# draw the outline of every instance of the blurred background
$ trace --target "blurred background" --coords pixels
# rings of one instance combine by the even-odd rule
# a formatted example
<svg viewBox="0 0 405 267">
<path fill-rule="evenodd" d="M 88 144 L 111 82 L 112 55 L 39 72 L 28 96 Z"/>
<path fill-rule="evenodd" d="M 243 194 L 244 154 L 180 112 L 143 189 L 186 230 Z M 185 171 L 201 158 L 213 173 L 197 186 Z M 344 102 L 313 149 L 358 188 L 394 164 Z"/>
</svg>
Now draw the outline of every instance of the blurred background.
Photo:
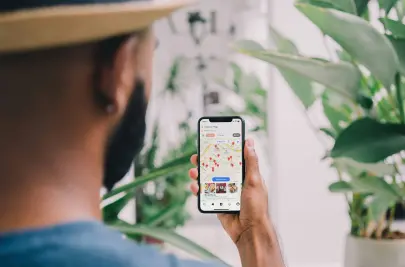
<svg viewBox="0 0 405 267">
<path fill-rule="evenodd" d="M 160 21 L 154 26 L 158 42 L 154 62 L 154 90 L 148 113 L 148 130 L 144 151 L 134 162 L 134 168 L 120 184 L 132 183 L 136 188 L 136 194 L 123 194 L 105 208 L 105 221 L 110 222 L 118 218 L 140 226 L 132 238 L 138 242 L 153 243 L 182 257 L 210 258 L 212 253 L 233 266 L 240 266 L 236 249 L 214 216 L 198 213 L 196 199 L 188 193 L 189 156 L 196 152 L 197 120 L 204 115 L 241 115 L 247 122 L 247 136 L 255 139 L 260 159 L 261 170 L 269 189 L 270 212 L 278 233 L 282 249 L 288 266 L 295 267 L 315 266 L 332 267 L 343 266 L 347 235 L 358 237 L 378 237 L 378 228 L 368 233 L 368 223 L 384 217 L 390 208 L 392 217 L 386 229 L 400 217 L 394 216 L 395 204 L 403 200 L 403 183 L 395 182 L 396 177 L 402 178 L 400 170 L 404 161 L 398 161 L 395 173 L 382 173 L 392 166 L 392 161 L 381 165 L 360 165 L 351 161 L 326 160 L 340 132 L 359 118 L 368 117 L 384 122 L 397 122 L 395 109 L 403 109 L 402 95 L 390 96 L 400 91 L 401 77 L 394 68 L 392 76 L 386 64 L 392 54 L 392 65 L 401 64 L 401 58 L 395 46 L 387 43 L 388 38 L 405 38 L 405 27 L 402 23 L 405 1 L 317 0 L 298 1 L 290 0 L 202 0 L 196 5 L 179 11 L 169 18 Z M 368 185 L 357 190 L 348 181 L 365 174 L 387 178 L 387 184 L 397 186 L 401 192 L 379 206 L 381 211 L 377 212 L 365 197 L 387 195 Z M 361 197 L 360 220 L 355 218 L 354 203 Z M 368 209 L 372 210 L 375 217 L 364 215 Z M 391 28 L 388 23 L 393 21 L 400 23 Z M 384 101 L 401 99 L 397 104 Z M 395 87 L 390 88 L 396 74 Z M 376 66 L 376 62 L 381 62 L 381 67 Z"/>
</svg>

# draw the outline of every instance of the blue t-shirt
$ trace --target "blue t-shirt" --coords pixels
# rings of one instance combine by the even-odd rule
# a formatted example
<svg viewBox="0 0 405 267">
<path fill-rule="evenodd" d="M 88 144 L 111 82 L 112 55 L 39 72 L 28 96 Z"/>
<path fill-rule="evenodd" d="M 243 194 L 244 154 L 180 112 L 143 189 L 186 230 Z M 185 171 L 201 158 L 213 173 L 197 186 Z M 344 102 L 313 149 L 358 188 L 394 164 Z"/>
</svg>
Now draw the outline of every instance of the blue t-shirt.
<svg viewBox="0 0 405 267">
<path fill-rule="evenodd" d="M 179 260 L 174 256 L 161 253 L 156 248 L 148 246 L 140 245 L 128 240 L 124 240 L 120 233 L 105 226 L 99 222 L 92 222 L 78 222 L 58 225 L 40 229 L 33 229 L 17 232 L 0 234 L 0 266 L 5 267 L 108 267 L 142 267 L 146 266 L 167 267 L 223 267 L 223 265 L 218 263 L 205 263 L 197 261 Z"/>
</svg>

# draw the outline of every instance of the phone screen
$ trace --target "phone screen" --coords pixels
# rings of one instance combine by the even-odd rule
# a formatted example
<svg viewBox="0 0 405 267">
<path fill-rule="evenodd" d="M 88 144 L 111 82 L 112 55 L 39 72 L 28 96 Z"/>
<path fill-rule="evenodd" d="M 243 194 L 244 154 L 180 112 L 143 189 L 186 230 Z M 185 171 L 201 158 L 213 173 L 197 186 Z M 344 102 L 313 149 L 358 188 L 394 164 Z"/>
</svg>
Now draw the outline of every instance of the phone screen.
<svg viewBox="0 0 405 267">
<path fill-rule="evenodd" d="M 240 211 L 240 202 L 244 171 L 243 150 L 244 127 L 242 118 L 236 117 L 221 122 L 221 118 L 214 119 L 204 118 L 200 120 L 199 127 L 200 134 L 199 141 L 199 176 L 200 188 L 199 207 L 201 212 L 212 212 L 216 213 L 225 212 L 236 212 Z"/>
</svg>

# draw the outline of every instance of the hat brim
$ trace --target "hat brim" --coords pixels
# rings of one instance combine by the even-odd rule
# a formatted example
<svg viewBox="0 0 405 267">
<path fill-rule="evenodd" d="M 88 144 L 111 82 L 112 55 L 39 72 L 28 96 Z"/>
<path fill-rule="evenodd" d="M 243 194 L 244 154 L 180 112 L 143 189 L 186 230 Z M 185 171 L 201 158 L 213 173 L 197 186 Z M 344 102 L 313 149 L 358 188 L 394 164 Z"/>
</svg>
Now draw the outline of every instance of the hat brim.
<svg viewBox="0 0 405 267">
<path fill-rule="evenodd" d="M 176 0 L 163 2 L 147 1 L 143 2 L 133 1 L 122 3 L 67 6 L 61 6 L 20 11 L 0 14 L 0 53 L 6 53 L 32 50 L 82 43 L 99 40 L 112 36 L 133 32 L 151 25 L 156 20 L 166 16 L 178 9 L 190 4 L 195 1 L 183 0 Z"/>
</svg>

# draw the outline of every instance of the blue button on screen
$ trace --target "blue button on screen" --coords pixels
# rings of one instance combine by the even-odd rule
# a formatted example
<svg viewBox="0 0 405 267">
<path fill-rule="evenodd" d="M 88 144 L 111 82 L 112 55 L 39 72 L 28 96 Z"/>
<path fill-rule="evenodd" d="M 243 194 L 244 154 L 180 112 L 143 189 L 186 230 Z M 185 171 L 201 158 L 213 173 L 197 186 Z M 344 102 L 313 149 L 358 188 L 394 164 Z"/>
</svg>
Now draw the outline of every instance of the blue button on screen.
<svg viewBox="0 0 405 267">
<path fill-rule="evenodd" d="M 230 181 L 230 177 L 213 177 L 212 180 L 214 182 L 226 182 Z"/>
</svg>

